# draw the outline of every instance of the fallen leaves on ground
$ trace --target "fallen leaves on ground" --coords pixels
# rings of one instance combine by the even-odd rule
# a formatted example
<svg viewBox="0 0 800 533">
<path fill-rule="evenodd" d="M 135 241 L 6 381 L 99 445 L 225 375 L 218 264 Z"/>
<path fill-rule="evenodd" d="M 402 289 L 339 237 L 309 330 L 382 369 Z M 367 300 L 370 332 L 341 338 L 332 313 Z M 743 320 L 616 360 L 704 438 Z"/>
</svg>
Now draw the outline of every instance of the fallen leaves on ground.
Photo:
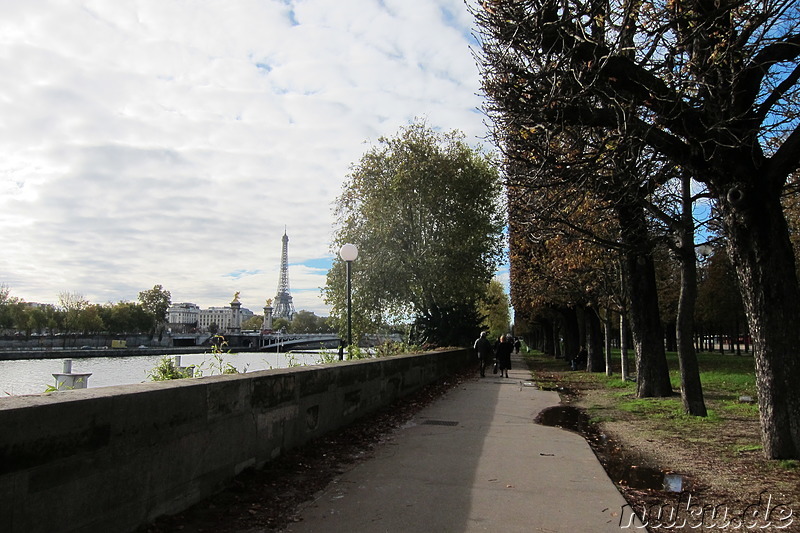
<svg viewBox="0 0 800 533">
<path fill-rule="evenodd" d="M 351 465 L 370 456 L 376 445 L 386 441 L 392 431 L 406 423 L 420 410 L 462 382 L 473 377 L 474 371 L 470 369 L 458 375 L 450 376 L 426 387 L 410 396 L 399 400 L 391 405 L 348 426 L 283 454 L 260 469 L 248 469 L 235 478 L 228 488 L 175 515 L 164 516 L 139 529 L 139 533 L 165 533 L 179 531 L 186 533 L 258 533 L 279 531 L 291 522 L 299 520 L 296 513 L 302 503 L 310 500 Z"/>
</svg>

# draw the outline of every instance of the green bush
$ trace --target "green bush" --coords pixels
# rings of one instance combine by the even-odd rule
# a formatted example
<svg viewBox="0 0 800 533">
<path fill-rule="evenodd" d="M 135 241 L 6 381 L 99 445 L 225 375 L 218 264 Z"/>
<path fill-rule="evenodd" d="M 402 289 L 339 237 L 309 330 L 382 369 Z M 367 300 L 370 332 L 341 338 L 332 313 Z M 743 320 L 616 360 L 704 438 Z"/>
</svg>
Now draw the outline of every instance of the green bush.
<svg viewBox="0 0 800 533">
<path fill-rule="evenodd" d="M 165 355 L 154 368 L 148 373 L 148 377 L 153 381 L 162 381 L 187 378 L 192 377 L 194 367 L 188 367 L 182 370 L 177 367 L 173 358 Z"/>
</svg>

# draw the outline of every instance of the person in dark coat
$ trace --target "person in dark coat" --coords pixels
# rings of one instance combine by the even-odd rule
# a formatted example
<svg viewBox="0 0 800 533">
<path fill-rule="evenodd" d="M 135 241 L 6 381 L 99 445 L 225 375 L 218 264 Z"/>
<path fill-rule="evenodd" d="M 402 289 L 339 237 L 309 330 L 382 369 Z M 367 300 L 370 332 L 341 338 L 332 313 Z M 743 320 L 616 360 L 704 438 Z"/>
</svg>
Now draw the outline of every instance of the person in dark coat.
<svg viewBox="0 0 800 533">
<path fill-rule="evenodd" d="M 513 343 L 507 335 L 504 335 L 500 337 L 495 349 L 495 355 L 501 376 L 508 377 L 508 371 L 511 367 L 511 357 L 514 347 Z"/>
<path fill-rule="evenodd" d="M 473 345 L 479 361 L 480 376 L 485 378 L 485 372 L 486 366 L 492 362 L 493 356 L 493 351 L 492 346 L 487 337 L 487 332 L 483 331 Z"/>
<path fill-rule="evenodd" d="M 571 369 L 576 370 L 580 368 L 585 368 L 587 364 L 588 360 L 588 353 L 585 347 L 581 345 L 579 351 L 571 361 Z"/>
</svg>

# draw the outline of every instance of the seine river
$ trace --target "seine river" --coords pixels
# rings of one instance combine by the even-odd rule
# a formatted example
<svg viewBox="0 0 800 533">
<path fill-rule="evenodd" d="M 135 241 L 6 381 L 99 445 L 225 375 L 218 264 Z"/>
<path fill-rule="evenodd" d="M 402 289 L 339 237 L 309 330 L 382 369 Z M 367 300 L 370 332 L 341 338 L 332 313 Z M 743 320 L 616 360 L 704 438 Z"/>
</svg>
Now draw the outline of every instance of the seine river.
<svg viewBox="0 0 800 533">
<path fill-rule="evenodd" d="M 163 356 L 104 357 L 79 359 L 72 359 L 72 373 L 91 373 L 88 382 L 88 388 L 137 383 L 149 381 L 148 374 L 159 362 Z M 56 384 L 53 374 L 63 372 L 63 358 L 59 359 L 43 359 L 0 361 L 0 398 L 10 395 L 25 395 L 42 393 L 51 385 Z M 223 365 L 230 363 L 241 372 L 248 372 L 301 365 L 315 365 L 321 362 L 322 354 L 315 352 L 298 352 L 286 353 L 264 352 L 243 352 L 222 355 Z M 216 375 L 220 374 L 219 365 L 211 353 L 207 354 L 184 354 L 180 356 L 182 366 L 197 365 L 201 370 L 203 376 Z"/>
</svg>

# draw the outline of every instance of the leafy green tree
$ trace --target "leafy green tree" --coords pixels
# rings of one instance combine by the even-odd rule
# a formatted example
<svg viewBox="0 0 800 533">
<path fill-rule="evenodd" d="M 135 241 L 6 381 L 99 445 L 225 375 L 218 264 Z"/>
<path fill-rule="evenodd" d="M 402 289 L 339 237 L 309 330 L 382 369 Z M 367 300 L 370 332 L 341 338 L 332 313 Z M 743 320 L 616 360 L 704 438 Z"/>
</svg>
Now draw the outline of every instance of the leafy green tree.
<svg viewBox="0 0 800 533">
<path fill-rule="evenodd" d="M 320 333 L 330 331 L 326 318 L 318 316 L 312 312 L 304 310 L 301 310 L 295 314 L 290 325 L 289 326 L 288 331 L 292 333 Z"/>
<path fill-rule="evenodd" d="M 101 306 L 96 304 L 90 304 L 78 314 L 76 326 L 81 333 L 86 334 L 98 333 L 104 330 L 105 326 L 101 317 Z"/>
<path fill-rule="evenodd" d="M 52 313 L 52 306 L 46 305 L 45 306 L 29 307 L 28 310 L 26 319 L 27 327 L 25 328 L 28 335 L 32 332 L 41 333 L 48 327 L 49 317 L 48 315 Z"/>
<path fill-rule="evenodd" d="M 144 309 L 153 317 L 155 328 L 167 321 L 167 313 L 171 303 L 171 296 L 170 292 L 166 290 L 160 284 L 156 284 L 152 289 L 139 292 L 138 299 Z"/>
<path fill-rule="evenodd" d="M 0 331 L 14 329 L 25 332 L 28 336 L 33 332 L 41 333 L 47 329 L 54 330 L 62 320 L 58 315 L 56 308 L 52 305 L 40 305 L 34 306 L 25 302 L 19 298 L 11 296 L 9 288 L 4 284 L 0 284 Z"/>
<path fill-rule="evenodd" d="M 154 324 L 154 319 L 152 315 L 146 311 L 142 305 L 134 302 L 118 302 L 118 303 L 105 305 L 101 310 L 101 317 L 109 332 L 117 334 L 126 333 L 145 333 L 153 330 Z"/>
<path fill-rule="evenodd" d="M 64 314 L 63 319 L 63 327 L 66 333 L 73 333 L 79 331 L 81 325 L 80 316 L 83 311 L 89 306 L 89 302 L 81 294 L 65 291 L 59 294 L 59 304 Z"/>
<path fill-rule="evenodd" d="M 288 329 L 289 332 L 294 333 L 310 333 L 316 331 L 316 317 L 312 312 L 301 310 L 294 315 Z"/>
<path fill-rule="evenodd" d="M 273 320 L 273 331 L 279 331 L 284 329 L 288 330 L 290 324 L 287 318 L 281 317 Z"/>
<path fill-rule="evenodd" d="M 258 331 L 262 329 L 264 317 L 260 315 L 256 315 L 242 323 L 241 328 L 243 330 L 254 330 Z"/>
<path fill-rule="evenodd" d="M 8 286 L 4 284 L 0 284 L 0 330 L 9 329 L 14 326 L 13 309 L 18 301 L 18 299 L 10 295 L 10 290 Z"/>
<path fill-rule="evenodd" d="M 10 305 L 8 311 L 11 317 L 11 320 L 13 324 L 13 328 L 17 331 L 23 331 L 28 334 L 30 333 L 28 321 L 29 321 L 29 312 L 30 308 L 24 301 L 17 299 L 14 303 Z"/>
<path fill-rule="evenodd" d="M 509 332 L 510 322 L 509 299 L 505 292 L 502 284 L 497 279 L 493 279 L 487 286 L 486 293 L 479 303 L 478 308 L 479 313 L 484 317 L 481 325 L 482 329 L 488 329 L 489 333 L 489 337 L 495 339 Z"/>
<path fill-rule="evenodd" d="M 345 243 L 354 243 L 359 249 L 359 256 L 352 264 L 353 323 L 355 332 L 375 331 L 382 324 L 413 318 L 419 328 L 419 341 L 447 344 L 468 344 L 481 322 L 475 309 L 495 271 L 502 253 L 504 216 L 501 200 L 501 184 L 498 172 L 490 157 L 468 146 L 459 132 L 438 133 L 420 121 L 403 128 L 395 138 L 381 138 L 378 145 L 369 150 L 353 168 L 336 203 L 335 212 L 338 223 L 333 242 L 335 252 Z M 341 331 L 346 317 L 345 264 L 337 258 L 329 272 L 324 294 L 326 302 L 332 305 L 332 316 Z"/>
<path fill-rule="evenodd" d="M 64 314 L 57 306 L 47 304 L 43 309 L 45 316 L 45 329 L 51 334 L 62 329 L 63 328 Z"/>
</svg>

